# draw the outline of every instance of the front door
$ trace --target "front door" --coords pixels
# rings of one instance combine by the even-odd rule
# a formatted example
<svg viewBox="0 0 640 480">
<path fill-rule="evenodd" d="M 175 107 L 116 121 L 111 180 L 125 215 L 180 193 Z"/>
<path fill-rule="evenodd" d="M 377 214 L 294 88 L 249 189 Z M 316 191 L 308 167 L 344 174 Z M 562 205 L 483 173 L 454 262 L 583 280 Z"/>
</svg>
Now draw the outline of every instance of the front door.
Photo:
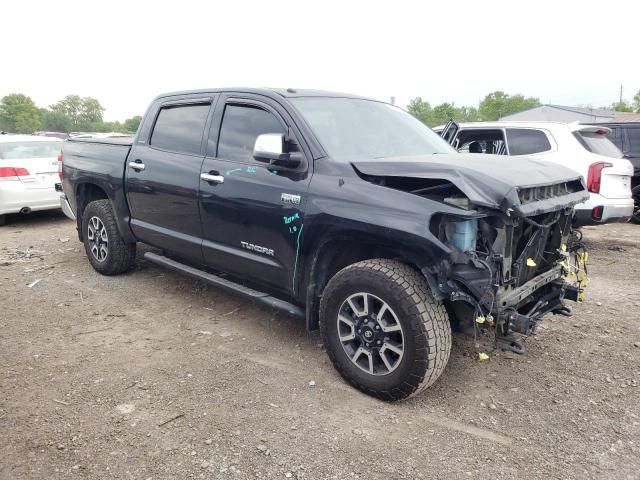
<svg viewBox="0 0 640 480">
<path fill-rule="evenodd" d="M 155 122 L 148 139 L 141 139 L 134 145 L 127 161 L 127 196 L 131 213 L 131 228 L 138 239 L 193 261 L 202 262 L 201 238 L 202 234 L 198 202 L 199 177 L 203 159 L 203 137 L 212 99 L 199 100 L 188 99 L 160 104 Z"/>
<path fill-rule="evenodd" d="M 253 150 L 256 139 L 260 134 L 275 133 L 288 135 L 290 130 L 283 111 L 279 112 L 276 105 L 267 99 L 225 97 L 220 99 L 213 118 L 207 155 L 203 164 L 200 191 L 200 209 L 203 231 L 203 252 L 206 263 L 213 267 L 286 293 L 291 293 L 294 289 L 301 235 L 303 229 L 305 197 L 310 178 L 307 162 L 296 170 L 277 169 L 253 159 Z"/>
</svg>

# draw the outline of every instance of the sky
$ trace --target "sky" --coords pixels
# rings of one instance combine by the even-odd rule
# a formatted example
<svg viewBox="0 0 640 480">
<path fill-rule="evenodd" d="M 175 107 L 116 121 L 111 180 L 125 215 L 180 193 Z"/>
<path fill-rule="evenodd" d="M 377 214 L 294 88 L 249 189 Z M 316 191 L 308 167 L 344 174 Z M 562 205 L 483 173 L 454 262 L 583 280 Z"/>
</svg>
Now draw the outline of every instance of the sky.
<svg viewBox="0 0 640 480">
<path fill-rule="evenodd" d="M 19 92 L 31 96 L 39 106 L 47 106 L 70 94 L 96 97 L 105 108 L 105 120 L 121 120 L 144 112 L 149 102 L 160 93 L 185 89 L 232 86 L 314 88 L 352 93 L 389 101 L 392 96 L 401 107 L 418 95 L 433 105 L 447 101 L 460 105 L 476 105 L 487 93 L 497 90 L 537 97 L 546 104 L 606 106 L 618 100 L 620 85 L 627 100 L 640 90 L 640 65 L 637 54 L 640 1 L 593 1 L 588 0 L 484 1 L 316 1 L 190 1 L 171 2 L 66 0 L 50 1 L 9 0 L 3 3 L 0 33 L 0 96 Z"/>
</svg>

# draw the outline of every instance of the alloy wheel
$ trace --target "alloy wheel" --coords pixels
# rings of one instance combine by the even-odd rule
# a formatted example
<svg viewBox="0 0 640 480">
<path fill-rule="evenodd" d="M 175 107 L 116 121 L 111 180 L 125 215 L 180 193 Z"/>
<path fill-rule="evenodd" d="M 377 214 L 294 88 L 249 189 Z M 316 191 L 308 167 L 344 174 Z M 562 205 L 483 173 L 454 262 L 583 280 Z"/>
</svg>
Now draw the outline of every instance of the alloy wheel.
<svg viewBox="0 0 640 480">
<path fill-rule="evenodd" d="M 92 216 L 88 222 L 87 237 L 90 247 L 90 251 L 95 259 L 100 262 L 104 262 L 108 255 L 108 238 L 107 231 L 101 219 L 96 216 Z"/>
<path fill-rule="evenodd" d="M 404 353 L 404 337 L 402 327 L 393 309 L 382 299 L 372 294 L 365 292 L 360 292 L 349 296 L 343 303 L 339 311 L 337 319 L 337 329 L 339 338 L 345 353 L 353 364 L 368 374 L 380 376 L 389 374 L 396 370 L 401 363 Z"/>
</svg>

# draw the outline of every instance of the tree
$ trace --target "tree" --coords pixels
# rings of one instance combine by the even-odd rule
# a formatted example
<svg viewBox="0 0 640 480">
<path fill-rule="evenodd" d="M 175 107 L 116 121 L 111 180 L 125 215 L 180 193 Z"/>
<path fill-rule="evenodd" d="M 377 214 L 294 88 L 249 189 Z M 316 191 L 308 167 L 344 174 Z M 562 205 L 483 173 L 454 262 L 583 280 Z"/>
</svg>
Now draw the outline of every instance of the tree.
<svg viewBox="0 0 640 480">
<path fill-rule="evenodd" d="M 31 98 L 25 95 L 14 93 L 3 97 L 0 101 L 0 130 L 16 133 L 30 133 L 40 129 L 41 124 L 40 111 Z"/>
<path fill-rule="evenodd" d="M 432 108 L 428 102 L 423 101 L 419 96 L 409 102 L 407 109 L 409 112 L 428 126 L 433 127 L 444 124 L 452 119 L 456 121 L 475 121 L 479 120 L 478 110 L 474 107 L 456 107 L 454 103 L 445 102 Z"/>
<path fill-rule="evenodd" d="M 83 122 L 91 123 L 100 122 L 103 120 L 103 114 L 105 109 L 101 105 L 97 99 L 90 97 L 83 97 L 81 103 L 82 107 L 80 117 Z"/>
<path fill-rule="evenodd" d="M 64 99 L 49 107 L 52 111 L 64 114 L 70 119 L 72 130 L 77 131 L 89 131 L 94 124 L 102 122 L 103 118 L 104 109 L 96 98 L 88 97 L 81 97 L 77 95 L 67 95 Z"/>
<path fill-rule="evenodd" d="M 633 106 L 626 101 L 624 100 L 622 101 L 613 103 L 610 108 L 615 111 L 622 112 L 633 112 Z"/>
<path fill-rule="evenodd" d="M 460 116 L 462 121 L 471 122 L 480 121 L 481 119 L 479 115 L 478 109 L 475 107 L 468 107 L 462 106 L 464 107 L 460 107 Z"/>
<path fill-rule="evenodd" d="M 408 112 L 421 121 L 427 125 L 432 125 L 432 109 L 430 104 L 422 100 L 421 97 L 416 97 L 410 101 L 407 107 Z"/>
<path fill-rule="evenodd" d="M 68 133 L 73 130 L 71 129 L 72 123 L 70 118 L 64 113 L 57 111 L 53 111 L 46 109 L 41 109 L 42 129 L 46 131 L 51 131 Z"/>
<path fill-rule="evenodd" d="M 522 111 L 540 105 L 539 99 L 532 97 L 525 98 L 522 94 L 510 95 L 500 91 L 496 91 L 489 94 L 479 103 L 478 114 L 483 121 L 489 121 L 498 120 L 504 116 Z"/>
<path fill-rule="evenodd" d="M 635 112 L 640 113 L 640 90 L 634 95 L 633 100 L 633 107 L 635 111 Z"/>
<path fill-rule="evenodd" d="M 131 118 L 125 120 L 124 123 L 124 129 L 128 132 L 133 133 L 137 132 L 137 131 L 142 120 L 142 117 L 138 115 Z"/>
<path fill-rule="evenodd" d="M 118 121 L 110 122 L 99 121 L 92 124 L 89 130 L 96 132 L 111 132 L 126 133 L 126 130 L 123 124 Z"/>
<path fill-rule="evenodd" d="M 460 110 L 456 108 L 454 104 L 445 102 L 433 108 L 431 122 L 430 126 L 435 126 L 445 124 L 451 119 L 459 121 L 460 119 Z"/>
</svg>

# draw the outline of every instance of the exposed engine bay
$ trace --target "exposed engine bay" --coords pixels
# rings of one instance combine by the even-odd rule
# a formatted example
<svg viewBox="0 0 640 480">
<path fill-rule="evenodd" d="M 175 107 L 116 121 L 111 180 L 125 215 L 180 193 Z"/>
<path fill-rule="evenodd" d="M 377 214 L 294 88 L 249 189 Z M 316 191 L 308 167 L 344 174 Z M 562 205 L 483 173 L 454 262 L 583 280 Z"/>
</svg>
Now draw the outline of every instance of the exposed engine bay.
<svg viewBox="0 0 640 480">
<path fill-rule="evenodd" d="M 456 218 L 448 215 L 435 216 L 431 225 L 432 232 L 444 243 L 452 247 L 451 255 L 429 271 L 434 281 L 432 287 L 446 301 L 453 315 L 463 326 L 483 329 L 495 327 L 497 346 L 519 353 L 525 352 L 519 337 L 534 334 L 539 320 L 547 313 L 570 315 L 570 309 L 564 304 L 563 300 L 582 301 L 588 280 L 586 273 L 587 252 L 584 245 L 578 242 L 571 227 L 573 207 L 568 207 L 532 216 L 521 216 L 492 211 L 475 210 L 476 216 Z M 445 202 L 472 208 L 463 197 L 445 198 Z"/>
</svg>

